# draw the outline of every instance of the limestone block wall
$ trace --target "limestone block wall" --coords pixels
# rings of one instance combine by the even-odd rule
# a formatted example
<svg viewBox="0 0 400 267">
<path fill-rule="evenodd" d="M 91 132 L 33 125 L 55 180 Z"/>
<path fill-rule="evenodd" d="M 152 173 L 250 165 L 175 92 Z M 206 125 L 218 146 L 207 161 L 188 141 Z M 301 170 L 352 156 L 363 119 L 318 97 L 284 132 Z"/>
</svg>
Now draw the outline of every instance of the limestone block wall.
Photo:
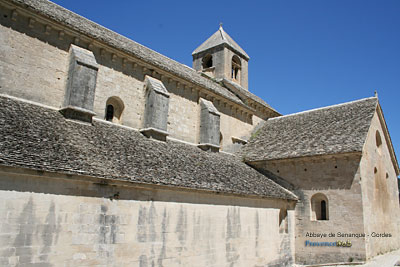
<svg viewBox="0 0 400 267">
<path fill-rule="evenodd" d="M 68 49 L 62 50 L 54 46 L 7 27 L 7 19 L 2 15 L 0 19 L 0 93 L 5 93 L 10 95 L 27 99 L 47 105 L 59 108 L 62 106 L 65 92 L 69 60 L 68 53 Z M 40 29 L 36 29 L 33 24 L 32 28 L 28 28 L 28 21 L 22 18 L 18 21 L 14 22 L 16 27 L 25 28 L 35 34 L 39 34 Z"/>
<path fill-rule="evenodd" d="M 357 261 L 366 260 L 365 238 L 361 237 L 357 238 L 338 237 L 338 233 L 364 234 L 363 205 L 361 191 L 360 171 L 359 169 L 360 155 L 354 154 L 345 156 L 295 159 L 291 160 L 273 161 L 261 164 L 256 168 L 270 171 L 286 180 L 300 199 L 296 207 L 296 231 L 295 236 L 296 262 L 300 264 L 312 264 Z M 325 195 L 327 199 L 328 220 L 313 220 L 311 205 L 311 198 L 318 193 Z M 352 247 L 316 247 L 304 246 L 307 240 L 313 242 L 352 241 Z M 315 233 L 324 234 L 335 233 L 335 237 L 309 237 L 306 233 Z"/>
<path fill-rule="evenodd" d="M 199 143 L 199 133 L 200 117 L 199 98 L 202 97 L 213 102 L 216 108 L 222 113 L 221 120 L 222 151 L 235 152 L 238 146 L 232 143 L 232 136 L 247 139 L 255 125 L 260 121 L 259 114 L 251 114 L 243 111 L 238 105 L 226 100 L 219 98 L 194 84 L 182 81 L 172 75 L 162 75 L 149 66 L 145 67 L 139 62 L 129 61 L 121 55 L 120 51 L 115 51 L 82 36 L 78 38 L 73 36 L 67 29 L 59 28 L 59 26 L 30 17 L 26 14 L 18 11 L 17 15 L 11 8 L 0 6 L 1 15 L 0 20 L 0 93 L 11 95 L 61 109 L 63 105 L 68 76 L 69 48 L 73 44 L 93 52 L 99 68 L 97 75 L 94 103 L 94 111 L 99 119 L 105 119 L 107 101 L 112 97 L 122 103 L 123 109 L 121 115 L 114 122 L 138 129 L 142 129 L 145 109 L 145 101 L 144 78 L 146 74 L 162 81 L 170 94 L 170 100 L 167 130 L 170 137 L 195 144 Z M 224 55 L 219 55 L 220 62 L 216 60 L 215 64 L 224 64 Z M 221 49 L 218 53 L 224 53 Z"/>
<path fill-rule="evenodd" d="M 378 234 L 390 234 L 392 237 L 384 236 L 371 236 L 366 240 L 367 256 L 368 258 L 400 248 L 400 239 L 399 234 L 400 219 L 398 215 L 400 212 L 398 196 L 397 177 L 389 153 L 387 141 L 385 138 L 383 127 L 376 111 L 372 121 L 371 127 L 368 133 L 367 140 L 364 146 L 363 156 L 361 162 L 361 177 L 364 208 L 364 221 L 366 232 L 371 234 L 374 232 Z M 377 135 L 380 135 L 381 145 L 377 145 Z"/>
<path fill-rule="evenodd" d="M 0 172 L 0 266 L 6 266 L 39 264 L 49 266 L 92 266 L 96 265 L 119 266 L 286 266 L 292 266 L 294 254 L 294 212 L 286 201 L 224 196 L 208 193 L 180 191 L 145 187 L 133 187 L 126 184 L 118 185 L 106 185 L 87 177 L 74 180 L 78 177 L 20 171 L 12 173 L 4 170 Z M 288 206 L 288 233 L 279 233 L 278 223 L 279 209 Z"/>
<path fill-rule="evenodd" d="M 198 136 L 200 123 L 199 118 L 200 114 L 199 95 L 199 91 L 185 88 L 182 85 L 175 82 L 169 82 L 166 78 L 163 82 L 170 93 L 170 102 L 168 116 L 168 131 L 171 137 L 188 142 L 194 143 L 198 144 Z"/>
<path fill-rule="evenodd" d="M 237 151 L 238 147 L 232 142 L 232 137 L 237 137 L 245 140 L 249 140 L 253 130 L 262 119 L 255 115 L 249 116 L 239 112 L 234 108 L 222 104 L 214 103 L 215 107 L 221 112 L 221 122 L 220 128 L 222 136 L 221 148 L 224 151 L 233 153 Z"/>
<path fill-rule="evenodd" d="M 108 66 L 102 63 L 108 59 L 105 55 L 102 59 L 99 55 L 100 51 L 95 51 L 96 59 L 98 59 L 100 63 L 98 74 L 94 107 L 94 111 L 97 115 L 98 118 L 105 119 L 106 103 L 109 98 L 114 97 L 121 99 L 125 107 L 121 115 L 120 122 L 121 124 L 138 129 L 142 127 L 144 115 L 145 105 L 144 74 L 138 69 L 126 68 L 122 70 L 122 64 L 115 66 Z"/>
</svg>

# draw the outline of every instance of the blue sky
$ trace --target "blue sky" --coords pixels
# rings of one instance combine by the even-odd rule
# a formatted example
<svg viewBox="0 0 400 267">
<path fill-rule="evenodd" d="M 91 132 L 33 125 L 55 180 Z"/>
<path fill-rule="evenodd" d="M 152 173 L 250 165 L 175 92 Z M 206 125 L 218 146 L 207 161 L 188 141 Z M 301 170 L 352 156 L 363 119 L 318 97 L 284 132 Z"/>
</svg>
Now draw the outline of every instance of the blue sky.
<svg viewBox="0 0 400 267">
<path fill-rule="evenodd" d="M 282 114 L 287 114 L 372 96 L 377 90 L 397 156 L 400 155 L 400 132 L 398 104 L 400 97 L 400 0 L 324 0 L 280 0 L 250 1 L 246 4 L 242 1 L 124 1 L 87 0 L 83 1 L 57 0 L 55 2 L 114 31 L 184 64 L 192 66 L 191 52 L 217 30 L 221 21 L 225 30 L 250 56 L 249 67 L 249 90 L 262 98 Z"/>
</svg>

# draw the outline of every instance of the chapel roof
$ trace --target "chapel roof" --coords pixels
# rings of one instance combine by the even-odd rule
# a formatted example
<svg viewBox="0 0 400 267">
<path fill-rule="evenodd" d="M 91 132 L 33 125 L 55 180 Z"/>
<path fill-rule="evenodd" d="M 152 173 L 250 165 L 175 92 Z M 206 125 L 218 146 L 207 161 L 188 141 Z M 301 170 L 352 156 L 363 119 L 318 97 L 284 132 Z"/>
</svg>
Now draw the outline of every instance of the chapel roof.
<svg viewBox="0 0 400 267">
<path fill-rule="evenodd" d="M 95 119 L 92 124 L 74 122 L 64 118 L 61 113 L 57 110 L 12 98 L 0 94 L 0 161 L 0 165 L 68 174 L 82 175 L 108 179 L 129 181 L 138 184 L 157 185 L 241 195 L 294 200 L 298 198 L 293 193 L 282 187 L 244 163 L 238 157 L 223 153 L 206 152 L 192 145 L 171 141 L 164 142 L 156 141 L 146 138 L 136 130 Z"/>
<path fill-rule="evenodd" d="M 361 152 L 374 114 L 378 104 L 378 98 L 372 97 L 355 101 L 283 116 L 268 119 L 262 127 L 254 133 L 248 144 L 244 146 L 241 152 L 246 162 L 283 159 L 311 156 L 342 153 Z"/>
<path fill-rule="evenodd" d="M 245 51 L 227 34 L 222 27 L 220 25 L 219 29 L 204 42 L 197 48 L 192 52 L 192 55 L 208 50 L 208 49 L 222 45 L 226 45 L 228 46 L 240 54 L 248 60 L 249 60 L 249 57 Z"/>
</svg>

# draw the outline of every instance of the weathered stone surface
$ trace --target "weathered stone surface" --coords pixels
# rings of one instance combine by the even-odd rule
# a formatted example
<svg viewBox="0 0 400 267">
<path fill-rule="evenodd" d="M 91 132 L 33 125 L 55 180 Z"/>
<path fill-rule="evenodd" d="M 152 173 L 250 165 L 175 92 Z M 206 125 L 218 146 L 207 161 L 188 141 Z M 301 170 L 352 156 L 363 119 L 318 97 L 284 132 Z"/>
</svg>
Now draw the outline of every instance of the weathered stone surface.
<svg viewBox="0 0 400 267">
<path fill-rule="evenodd" d="M 335 262 L 365 261 L 379 254 L 386 253 L 400 247 L 399 228 L 400 224 L 399 217 L 392 214 L 400 214 L 400 208 L 398 204 L 398 190 L 396 186 L 398 170 L 398 166 L 378 101 L 372 98 L 320 110 L 310 111 L 307 117 L 302 113 L 293 115 L 299 119 L 312 132 L 317 126 L 310 127 L 311 122 L 320 125 L 329 129 L 315 137 L 323 140 L 314 142 L 318 145 L 326 142 L 327 146 L 333 147 L 334 140 L 322 137 L 331 135 L 340 139 L 351 138 L 352 144 L 342 141 L 346 146 L 353 145 L 354 152 L 340 153 L 342 148 L 338 146 L 336 153 L 319 154 L 294 158 L 272 159 L 248 162 L 248 163 L 278 183 L 295 192 L 299 197 L 299 201 L 296 206 L 296 262 L 303 264 L 319 264 Z M 313 203 L 312 198 L 318 195 L 323 195 L 326 200 L 326 220 L 317 220 L 313 210 L 319 203 Z M 305 246 L 305 242 L 334 242 L 347 240 L 351 242 L 351 246 L 344 249 L 324 246 L 316 248 L 311 246 Z M 315 237 L 307 236 L 306 233 L 333 234 L 335 236 Z M 281 129 L 289 129 L 299 125 L 288 118 L 288 124 Z M 306 140 L 310 135 L 300 127 L 298 134 Z M 293 140 L 292 145 L 296 142 L 303 148 L 308 148 L 302 139 Z M 267 121 L 267 128 L 273 136 L 278 128 L 269 128 Z M 339 233 L 359 236 L 339 236 Z M 332 125 L 332 116 L 338 125 Z M 378 236 L 382 233 L 386 236 Z"/>
<path fill-rule="evenodd" d="M 0 220 L 0 226 L 9 225 L 27 230 L 30 234 L 12 231 L 0 235 L 0 253 L 0 262 L 2 266 L 15 266 L 25 264 L 31 266 L 92 266 L 96 265 L 111 266 L 190 266 L 198 267 L 211 266 L 250 266 L 259 265 L 292 266 L 294 259 L 293 241 L 294 231 L 294 212 L 290 207 L 288 214 L 289 234 L 279 234 L 278 223 L 279 208 L 287 205 L 286 200 L 248 198 L 227 196 L 210 193 L 193 192 L 189 193 L 182 190 L 160 190 L 121 186 L 96 185 L 87 181 L 76 181 L 77 176 L 72 175 L 67 179 L 59 179 L 50 176 L 46 177 L 21 175 L 4 172 L 0 166 L 0 203 L 7 206 L 8 218 Z M 108 199 L 116 192 L 120 192 L 121 199 Z"/>
<path fill-rule="evenodd" d="M 98 67 L 96 61 L 92 52 L 74 45 L 71 45 L 70 50 L 70 60 L 68 78 L 68 83 L 65 96 L 64 106 L 73 106 L 89 110 L 93 110 L 93 103 L 95 94 L 96 82 Z"/>
<path fill-rule="evenodd" d="M 228 43 L 214 43 L 196 55 L 193 69 L 197 69 L 203 52 L 216 55 L 215 65 L 201 74 L 60 7 L 45 1 L 0 0 L 1 13 L 0 20 L 0 92 L 40 103 L 36 105 L 7 97 L 0 97 L 0 261 L 3 265 L 19 265 L 194 266 L 292 266 L 294 257 L 301 263 L 320 263 L 366 259 L 399 247 L 398 190 L 394 181 L 399 172 L 398 165 L 377 99 L 373 98 L 281 117 L 264 123 L 265 119 L 280 115 L 262 100 L 247 91 L 247 65 L 246 56 L 240 60 L 242 71 L 239 79 L 231 77 L 232 56 L 243 53 L 226 36 Z M 343 232 L 390 231 L 394 239 L 352 238 L 353 246 L 345 249 L 307 248 L 304 244 L 306 231 L 328 232 L 333 229 Z M 246 165 L 239 158 L 223 153 L 208 153 L 200 150 L 195 145 L 207 150 L 234 152 L 245 143 L 254 128 L 262 128 L 252 139 L 258 140 Z M 316 220 L 314 196 L 325 195 L 328 205 L 329 220 Z M 64 89 L 68 83 L 70 88 L 95 87 L 93 108 L 88 110 L 87 92 L 78 90 L 72 95 Z M 122 106 L 118 120 L 103 122 L 107 105 L 111 103 Z M 58 111 L 65 99 L 69 100 L 62 112 L 69 118 L 90 121 L 93 110 L 100 116 L 91 125 L 64 119 Z M 157 109 L 146 112 L 146 84 L 154 94 L 150 102 Z M 376 148 L 375 131 L 382 133 L 382 148 Z M 148 136 L 169 141 L 161 142 L 144 138 L 136 129 Z M 72 71 L 68 72 L 70 54 L 73 58 Z M 282 221 L 281 215 L 287 210 L 288 217 Z M 71 42 L 82 47 L 74 46 L 68 54 Z M 176 138 L 190 143 L 177 143 Z M 168 109 L 164 100 L 168 95 Z"/>
<path fill-rule="evenodd" d="M 396 249 L 400 247 L 400 216 L 396 216 L 400 213 L 400 208 L 398 196 L 397 180 L 398 172 L 396 165 L 397 163 L 393 158 L 391 147 L 391 140 L 386 135 L 387 129 L 383 117 L 382 110 L 378 107 L 372 119 L 370 128 L 367 135 L 360 164 L 360 181 L 362 189 L 363 213 L 365 232 L 370 233 L 390 233 L 391 237 L 376 237 L 369 236 L 366 241 L 366 248 L 367 258 L 371 258 L 377 255 L 383 254 Z M 377 134 L 381 139 L 381 143 L 378 147 L 377 140 Z"/>
<path fill-rule="evenodd" d="M 299 196 L 299 201 L 296 206 L 296 236 L 295 240 L 296 262 L 300 264 L 314 264 L 334 262 L 347 262 L 351 258 L 355 261 L 366 261 L 365 238 L 339 238 L 336 233 L 364 233 L 363 206 L 358 167 L 360 162 L 361 153 L 357 154 L 338 156 L 334 158 L 321 156 L 295 159 L 260 162 L 253 165 L 267 174 L 277 182 L 289 188 Z M 313 217 L 311 207 L 311 198 L 317 194 L 324 194 L 327 198 L 328 220 L 317 220 Z M 318 247 L 304 246 L 307 240 L 311 242 L 333 242 L 350 240 L 353 246 L 345 249 L 335 247 Z M 325 234 L 334 233 L 335 237 L 308 237 L 306 233 L 319 233 Z M 278 179 L 283 179 L 284 184 Z"/>
<path fill-rule="evenodd" d="M 248 60 L 249 60 L 249 55 L 248 57 L 247 53 L 224 31 L 221 25 L 220 28 L 211 36 L 192 52 L 192 56 L 193 55 L 209 50 L 209 49 L 223 45 L 229 46 L 232 49 Z"/>
<path fill-rule="evenodd" d="M 200 115 L 200 144 L 202 149 L 208 150 L 208 146 L 211 149 L 216 150 L 219 148 L 220 140 L 220 114 L 211 102 L 204 99 L 200 99 L 201 114 Z"/>
<path fill-rule="evenodd" d="M 0 92 L 58 108 L 62 107 L 64 100 L 68 75 L 69 55 L 68 50 L 62 50 L 46 42 L 41 41 L 39 38 L 33 38 L 24 33 L 29 29 L 22 20 L 17 24 L 18 30 L 13 29 L 7 24 L 8 20 L 1 15 L 0 20 L 0 67 L 1 71 L 0 80 Z M 20 20 L 22 15 L 19 15 Z"/>
<path fill-rule="evenodd" d="M 0 35 L 5 38 L 0 38 L 1 47 L 0 64 L 4 74 L 0 79 L 0 92 L 57 108 L 62 108 L 68 76 L 69 55 L 68 50 L 73 39 L 67 32 L 62 40 L 58 39 L 57 23 L 51 24 L 53 31 L 48 35 L 43 32 L 44 21 L 36 21 L 35 28 L 31 28 L 25 23 L 28 19 L 25 14 L 19 14 L 17 23 L 8 24 L 11 19 L 0 16 Z M 205 97 L 204 89 L 198 90 L 198 86 L 188 81 L 183 84 L 176 81 L 177 76 L 171 74 L 172 80 L 166 76 L 162 76 L 138 66 L 134 67 L 131 61 L 124 63 L 125 58 L 118 57 L 113 62 L 112 55 L 107 51 L 104 56 L 104 49 L 92 44 L 89 49 L 93 52 L 99 67 L 97 77 L 94 104 L 93 110 L 98 118 L 104 119 L 107 104 L 110 98 L 120 99 L 124 108 L 121 117 L 113 122 L 138 129 L 143 129 L 145 104 L 144 80 L 146 75 L 152 75 L 163 83 L 170 95 L 167 130 L 169 138 L 178 139 L 195 144 L 199 143 L 200 110 L 198 101 L 199 97 Z M 245 112 L 228 100 L 213 98 L 213 105 L 221 112 L 220 131 L 223 137 L 220 150 L 232 153 L 236 152 L 235 146 L 232 142 L 231 136 L 248 139 L 254 126 L 263 118 L 276 115 L 277 113 L 267 115 L 258 110 L 254 114 Z M 88 47 L 88 43 L 82 39 L 78 44 L 83 47 Z M 6 8 L 5 14 L 12 11 Z M 73 112 L 73 108 L 67 112 Z"/>
<path fill-rule="evenodd" d="M 248 90 L 248 63 L 249 57 L 243 49 L 223 30 L 222 26 L 220 26 L 219 30 L 216 32 L 201 45 L 192 53 L 193 59 L 193 68 L 196 70 L 206 74 L 218 80 L 225 79 L 231 80 L 235 83 L 239 84 L 243 89 Z M 233 76 L 233 57 L 235 57 L 239 67 L 239 70 L 236 79 Z M 203 61 L 209 59 L 211 56 L 212 66 L 211 68 L 204 68 Z M 246 99 L 240 99 L 245 103 L 247 103 L 247 96 Z M 227 87 L 231 91 L 236 94 L 231 88 Z M 253 94 L 249 93 L 245 96 Z"/>
<path fill-rule="evenodd" d="M 144 118 L 144 127 L 141 131 L 147 133 L 144 135 L 148 136 L 165 141 L 165 137 L 168 135 L 167 130 L 168 115 L 169 105 L 169 99 L 170 95 L 165 87 L 162 82 L 158 80 L 148 76 L 147 75 L 145 79 L 146 89 L 146 104 Z"/>
<path fill-rule="evenodd" d="M 92 52 L 74 45 L 71 45 L 69 53 L 70 53 L 70 59 L 68 75 L 68 82 L 67 84 L 64 102 L 64 108 L 61 110 L 65 117 L 73 119 L 78 119 L 91 122 L 91 117 L 95 115 L 93 111 L 98 66 Z"/>
<path fill-rule="evenodd" d="M 81 108 L 74 106 L 67 106 L 60 109 L 60 113 L 64 115 L 64 117 L 69 119 L 78 120 L 85 122 L 91 123 L 92 121 L 92 117 L 96 115 L 95 113 L 89 110 L 82 108 Z"/>
<path fill-rule="evenodd" d="M 246 89 L 242 87 L 236 83 L 233 82 L 228 79 L 224 78 L 225 79 L 218 79 L 217 81 L 223 83 L 225 87 L 229 88 L 232 92 L 244 101 L 246 102 L 248 98 L 251 93 Z M 262 99 L 255 95 L 254 96 L 255 98 L 259 98 L 261 102 L 261 100 Z"/>
<path fill-rule="evenodd" d="M 25 7 L 30 10 L 45 17 L 72 29 L 86 36 L 93 38 L 110 46 L 133 56 L 143 61 L 200 86 L 204 87 L 211 91 L 240 105 L 246 105 L 233 93 L 209 79 L 204 77 L 195 70 L 173 60 L 154 51 L 131 40 L 99 25 L 66 9 L 51 2 L 44 0 L 32 1 L 34 0 L 9 0 L 9 2 Z M 256 98 L 251 94 L 251 99 L 264 107 L 269 109 L 274 113 L 279 114 L 263 100 Z"/>
</svg>

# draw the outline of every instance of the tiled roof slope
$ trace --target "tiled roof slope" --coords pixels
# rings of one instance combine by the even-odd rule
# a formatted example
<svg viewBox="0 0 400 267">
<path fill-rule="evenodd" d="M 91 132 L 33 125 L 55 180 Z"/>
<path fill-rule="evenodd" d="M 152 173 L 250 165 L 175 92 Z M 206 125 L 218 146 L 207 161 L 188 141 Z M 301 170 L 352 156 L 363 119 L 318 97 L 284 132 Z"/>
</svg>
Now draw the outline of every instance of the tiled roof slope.
<svg viewBox="0 0 400 267">
<path fill-rule="evenodd" d="M 327 107 L 303 112 L 269 119 L 253 136 L 247 145 L 245 145 L 241 152 L 246 162 L 266 160 L 282 159 L 299 157 L 362 151 L 363 146 L 375 111 L 378 103 L 377 98 L 374 97 Z"/>
<path fill-rule="evenodd" d="M 187 66 L 169 58 L 134 41 L 87 19 L 58 5 L 46 0 L 0 0 L 2 2 L 10 2 L 45 17 L 69 28 L 79 33 L 94 39 L 135 57 L 147 63 L 195 84 L 206 88 L 212 92 L 242 106 L 247 106 L 236 95 L 217 83 L 203 76 L 195 70 Z M 270 108 L 270 106 L 250 92 L 248 97 L 266 108 Z"/>
<path fill-rule="evenodd" d="M 11 166 L 71 174 L 85 175 L 102 178 L 131 181 L 137 183 L 160 185 L 227 193 L 295 200 L 296 196 L 250 167 L 234 156 L 221 153 L 205 152 L 194 146 L 171 141 L 165 142 L 154 141 L 143 136 L 139 132 L 112 124 L 94 120 L 93 125 L 73 122 L 65 119 L 58 111 L 3 96 L 0 96 L 0 165 Z"/>
</svg>

